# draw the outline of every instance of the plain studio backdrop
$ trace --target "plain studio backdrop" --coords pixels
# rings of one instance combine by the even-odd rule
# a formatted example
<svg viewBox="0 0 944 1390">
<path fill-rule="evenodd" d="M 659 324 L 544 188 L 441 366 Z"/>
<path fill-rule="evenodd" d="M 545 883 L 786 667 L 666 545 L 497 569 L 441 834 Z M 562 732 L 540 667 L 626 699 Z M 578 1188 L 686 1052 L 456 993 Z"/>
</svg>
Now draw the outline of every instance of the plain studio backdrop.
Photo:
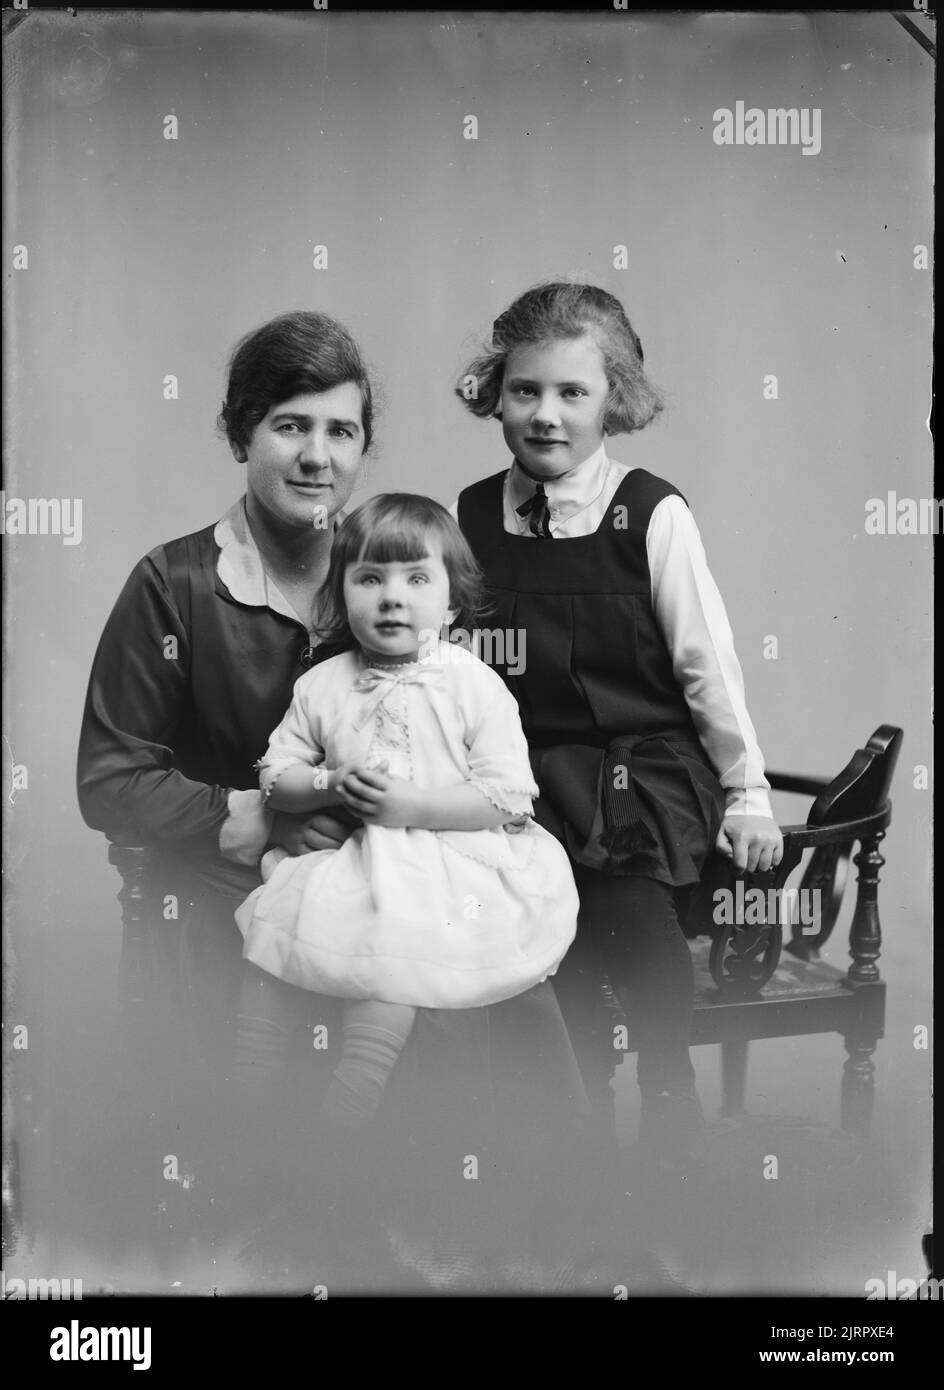
<svg viewBox="0 0 944 1390">
<path fill-rule="evenodd" d="M 878 1053 L 874 1142 L 889 1155 L 894 1177 L 881 1244 L 836 1246 L 834 1266 L 810 1272 L 810 1291 L 859 1293 L 870 1274 L 923 1272 L 919 1242 L 929 1218 L 929 1053 L 915 1047 L 915 1028 L 929 1024 L 929 793 L 915 767 L 931 763 L 930 535 L 867 535 L 868 499 L 929 497 L 930 271 L 916 267 L 916 247 L 931 245 L 932 58 L 888 14 L 635 16 L 606 11 L 596 15 L 29 13 L 6 42 L 6 497 L 82 499 L 81 543 L 50 535 L 7 535 L 5 775 L 9 1024 L 28 1024 L 29 1048 L 4 1054 L 20 1156 L 19 1199 L 49 1275 L 80 1275 L 89 1268 L 66 1242 L 70 1165 L 95 1163 L 96 1146 L 122 1142 L 96 1120 L 109 1089 L 108 1044 L 121 926 L 105 839 L 80 821 L 73 772 L 85 683 L 100 630 L 131 566 L 155 544 L 212 523 L 243 490 L 243 474 L 214 430 L 229 352 L 240 335 L 287 308 L 325 309 L 352 329 L 383 387 L 377 445 L 358 501 L 388 488 L 428 493 L 448 505 L 462 486 L 508 465 L 499 424 L 475 420 L 452 395 L 453 382 L 499 311 L 526 287 L 547 277 L 588 276 L 624 301 L 668 408 L 651 429 L 611 441 L 612 456 L 671 479 L 691 503 L 731 619 L 752 715 L 770 768 L 833 776 L 883 721 L 905 728 L 880 895 L 890 1016 Z M 836 1036 L 754 1044 L 747 1106 L 836 1124 L 842 1043 Z M 820 109 L 823 147 L 715 144 L 714 111 L 737 105 Z M 717 1052 L 698 1050 L 699 1083 L 709 1111 L 718 1104 Z M 780 821 L 804 819 L 806 803 L 778 796 Z M 151 1274 L 133 1264 L 110 1277 L 147 1288 Z M 629 1126 L 635 1093 L 628 1064 L 619 1081 Z M 829 950 L 844 965 L 848 912 Z M 28 787 L 12 788 L 12 765 L 27 769 Z M 29 267 L 14 269 L 14 247 L 27 247 Z"/>
</svg>

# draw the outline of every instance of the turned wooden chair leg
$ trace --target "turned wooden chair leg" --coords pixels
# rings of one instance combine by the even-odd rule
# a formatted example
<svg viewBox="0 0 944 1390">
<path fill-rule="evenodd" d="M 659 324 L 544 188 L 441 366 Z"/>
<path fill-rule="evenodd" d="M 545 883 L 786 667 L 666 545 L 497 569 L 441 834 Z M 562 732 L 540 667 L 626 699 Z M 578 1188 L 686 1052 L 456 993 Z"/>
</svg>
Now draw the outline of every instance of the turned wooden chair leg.
<svg viewBox="0 0 944 1390">
<path fill-rule="evenodd" d="M 862 838 L 860 852 L 853 858 L 858 870 L 857 900 L 850 930 L 850 955 L 853 959 L 847 974 L 850 984 L 859 986 L 879 984 L 878 963 L 882 942 L 878 903 L 879 872 L 885 861 L 879 851 L 885 830 Z M 864 1137 L 869 1134 L 874 1106 L 874 1065 L 872 1059 L 881 1030 L 861 1026 L 845 1037 L 847 1057 L 844 1067 L 841 1090 L 841 1125 L 843 1130 Z"/>
<path fill-rule="evenodd" d="M 885 835 L 885 831 L 862 838 L 860 852 L 853 858 L 858 870 L 858 883 L 856 904 L 850 931 L 850 955 L 853 961 L 848 970 L 848 979 L 857 984 L 878 982 L 880 977 L 877 962 L 881 953 L 882 939 L 878 905 L 878 891 L 880 870 L 886 861 L 878 850 Z"/>
<path fill-rule="evenodd" d="M 744 1113 L 748 1055 L 748 1041 L 741 1039 L 723 1042 L 721 1046 L 722 1116 L 736 1116 Z"/>
<path fill-rule="evenodd" d="M 878 1040 L 876 1036 L 854 1035 L 845 1037 L 845 1044 L 848 1055 L 844 1065 L 841 1089 L 841 1127 L 844 1131 L 867 1138 L 871 1127 L 874 1104 L 874 1081 L 875 1067 L 872 1059 Z"/>
<path fill-rule="evenodd" d="M 154 911 L 150 900 L 151 886 L 152 856 L 147 848 L 113 843 L 109 849 L 109 860 L 119 871 L 123 883 L 117 897 L 122 909 L 122 941 L 118 969 L 118 1001 L 123 1020 L 133 1036 L 138 1031 L 156 987 L 155 966 L 160 958 L 159 944 L 156 933 L 161 928 L 154 922 Z"/>
</svg>

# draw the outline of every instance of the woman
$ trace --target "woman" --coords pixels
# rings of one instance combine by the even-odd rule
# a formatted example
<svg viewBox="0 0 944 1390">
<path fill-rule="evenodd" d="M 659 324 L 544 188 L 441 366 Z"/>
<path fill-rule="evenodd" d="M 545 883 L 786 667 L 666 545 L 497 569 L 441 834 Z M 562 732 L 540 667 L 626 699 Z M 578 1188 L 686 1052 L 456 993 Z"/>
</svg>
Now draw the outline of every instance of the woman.
<svg viewBox="0 0 944 1390">
<path fill-rule="evenodd" d="M 371 385 L 357 346 L 345 329 L 325 314 L 298 312 L 281 316 L 242 340 L 232 359 L 221 421 L 235 458 L 246 465 L 246 493 L 216 525 L 156 548 L 134 568 L 108 621 L 93 666 L 81 736 L 78 784 L 83 818 L 114 841 L 149 846 L 154 864 L 149 874 L 157 930 L 170 932 L 175 987 L 183 1004 L 183 1065 L 190 1071 L 202 1057 L 211 1085 L 227 1067 L 234 1018 L 239 1011 L 241 1072 L 265 1076 L 282 1063 L 293 1016 L 310 1060 L 327 1036 L 321 1078 L 331 1075 L 337 1004 L 292 988 L 243 964 L 234 909 L 261 882 L 257 864 L 268 844 L 280 843 L 293 854 L 336 845 L 349 830 L 334 818 L 271 816 L 264 811 L 254 768 L 303 671 L 336 650 L 316 645 L 314 630 L 336 522 L 356 485 L 374 432 Z M 503 1115 L 526 1116 L 527 1148 L 544 1153 L 549 1137 L 578 1129 L 586 1101 L 552 990 L 545 984 L 506 1004 L 468 1011 L 420 1011 L 395 1100 L 402 1107 L 407 1087 L 431 1121 L 439 1154 L 463 1192 L 470 1187 L 452 1153 L 482 1155 L 503 1129 Z M 504 1054 L 513 1065 L 494 1068 L 495 1057 Z"/>
<path fill-rule="evenodd" d="M 232 918 L 236 906 L 259 881 L 257 864 L 268 842 L 298 851 L 327 845 L 309 820 L 265 814 L 253 765 L 283 710 L 295 679 L 326 652 L 315 649 L 312 631 L 321 584 L 326 574 L 334 524 L 357 482 L 373 433 L 372 391 L 360 354 L 348 331 L 324 314 L 298 312 L 281 316 L 243 339 L 233 355 L 221 421 L 235 458 L 246 465 L 246 493 L 215 525 L 156 548 L 134 568 L 105 627 L 91 673 L 79 751 L 78 790 L 83 818 L 111 839 L 150 847 L 149 882 L 153 897 L 167 905 L 181 969 L 176 985 L 196 1006 L 185 1014 L 200 1027 L 203 1043 L 224 1046 L 221 1027 L 232 1020 L 242 979 L 239 935 Z"/>
</svg>

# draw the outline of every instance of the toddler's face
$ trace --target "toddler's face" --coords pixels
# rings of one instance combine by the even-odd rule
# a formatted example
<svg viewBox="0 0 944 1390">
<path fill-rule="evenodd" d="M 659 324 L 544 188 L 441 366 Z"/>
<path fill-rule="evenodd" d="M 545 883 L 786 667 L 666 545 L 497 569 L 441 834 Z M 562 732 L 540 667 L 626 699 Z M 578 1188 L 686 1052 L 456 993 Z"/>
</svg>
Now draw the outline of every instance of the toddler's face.
<svg viewBox="0 0 944 1390">
<path fill-rule="evenodd" d="M 344 599 L 350 628 L 368 660 L 386 664 L 415 660 L 433 632 L 438 636 L 444 622 L 452 621 L 454 614 L 449 606 L 450 584 L 440 545 L 431 539 L 428 554 L 421 559 L 403 562 L 377 562 L 362 560 L 348 566 L 344 578 Z"/>
<path fill-rule="evenodd" d="M 505 440 L 517 460 L 535 477 L 551 479 L 567 473 L 595 452 L 603 440 L 603 425 L 609 389 L 602 353 L 593 338 L 587 334 L 575 339 L 559 339 L 544 345 L 522 345 L 511 352 L 506 363 L 501 396 L 502 423 Z"/>
</svg>

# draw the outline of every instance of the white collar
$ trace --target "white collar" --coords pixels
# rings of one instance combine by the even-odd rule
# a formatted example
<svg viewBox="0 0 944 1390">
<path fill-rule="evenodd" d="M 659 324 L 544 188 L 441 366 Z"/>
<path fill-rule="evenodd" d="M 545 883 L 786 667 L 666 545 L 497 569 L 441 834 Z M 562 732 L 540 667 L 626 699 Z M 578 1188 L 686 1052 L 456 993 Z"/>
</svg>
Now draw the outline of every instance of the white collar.
<svg viewBox="0 0 944 1390">
<path fill-rule="evenodd" d="M 262 559 L 248 522 L 245 495 L 229 508 L 214 528 L 214 540 L 220 549 L 217 565 L 217 575 L 234 599 L 249 606 L 264 607 L 300 623 L 307 630 L 309 626 L 300 616 L 265 570 Z M 339 516 L 335 521 L 336 526 L 343 517 Z"/>
<path fill-rule="evenodd" d="M 550 507 L 563 519 L 588 506 L 602 492 L 610 467 L 610 461 L 606 455 L 605 443 L 601 442 L 597 450 L 561 477 L 544 481 L 544 486 Z M 517 460 L 513 460 L 507 482 L 509 499 L 515 507 L 530 498 L 535 490 L 536 482 L 521 466 Z"/>
</svg>

